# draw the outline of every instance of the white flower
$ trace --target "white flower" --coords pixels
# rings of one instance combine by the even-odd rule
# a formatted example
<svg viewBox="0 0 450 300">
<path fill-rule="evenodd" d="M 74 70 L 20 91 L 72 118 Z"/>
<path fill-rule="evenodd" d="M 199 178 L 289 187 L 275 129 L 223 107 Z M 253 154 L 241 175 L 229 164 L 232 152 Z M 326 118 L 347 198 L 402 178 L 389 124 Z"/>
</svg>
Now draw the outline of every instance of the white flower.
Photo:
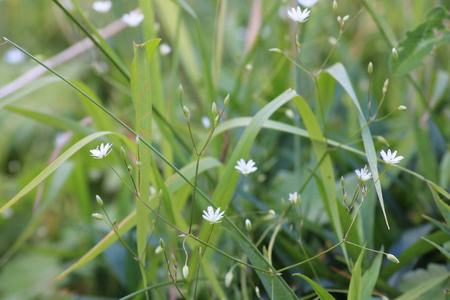
<svg viewBox="0 0 450 300">
<path fill-rule="evenodd" d="M 162 45 L 161 43 L 160 50 L 159 48 L 161 55 L 163 55 L 164 56 L 170 53 L 171 53 L 172 49 L 168 44 L 163 43 Z"/>
<path fill-rule="evenodd" d="M 241 160 L 237 161 L 237 166 L 235 166 L 235 169 L 239 170 L 242 174 L 246 175 L 253 172 L 257 170 L 257 167 L 254 167 L 255 163 L 254 161 L 250 159 L 248 162 L 244 162 L 246 161 L 243 159 L 239 159 Z"/>
<path fill-rule="evenodd" d="M 297 202 L 300 197 L 300 195 L 296 192 L 292 193 L 290 193 L 289 196 L 289 200 L 292 204 L 296 204 Z"/>
<path fill-rule="evenodd" d="M 318 1 L 319 0 L 297 0 L 297 1 L 301 6 L 310 8 L 311 7 L 315 5 Z"/>
<path fill-rule="evenodd" d="M 90 149 L 91 155 L 91 156 L 97 159 L 101 159 L 107 156 L 112 150 L 111 148 L 113 144 L 109 144 L 108 142 L 105 146 L 103 143 L 99 146 L 96 147 L 98 148 L 91 150 Z"/>
<path fill-rule="evenodd" d="M 143 20 L 144 19 L 144 15 L 142 13 L 134 11 L 131 11 L 131 12 L 122 16 L 122 21 L 126 23 L 127 25 L 131 27 L 135 27 L 139 25 Z"/>
<path fill-rule="evenodd" d="M 13 65 L 18 64 L 24 61 L 26 57 L 26 55 L 22 52 L 19 50 L 15 48 L 12 48 L 5 53 L 4 59 L 6 63 Z"/>
<path fill-rule="evenodd" d="M 246 219 L 245 222 L 245 226 L 247 230 L 247 231 L 251 231 L 252 229 L 252 224 L 250 220 L 248 219 Z"/>
<path fill-rule="evenodd" d="M 288 17 L 292 20 L 296 22 L 302 23 L 307 21 L 311 11 L 306 8 L 302 11 L 300 7 L 298 5 L 297 8 L 290 8 L 292 9 L 287 11 Z"/>
<path fill-rule="evenodd" d="M 368 171 L 366 165 L 365 167 L 359 170 L 355 170 L 355 172 L 359 180 L 363 183 L 372 178 L 372 174 L 369 172 Z"/>
<path fill-rule="evenodd" d="M 93 3 L 92 8 L 96 11 L 101 13 L 105 13 L 109 11 L 112 5 L 112 2 L 110 1 L 97 1 Z"/>
<path fill-rule="evenodd" d="M 222 221 L 220 221 L 223 217 L 223 215 L 225 212 L 226 211 L 220 212 L 220 206 L 215 212 L 212 206 L 208 206 L 207 209 L 207 211 L 203 210 L 203 218 L 208 221 L 210 222 L 210 224 L 220 223 Z"/>
<path fill-rule="evenodd" d="M 383 159 L 386 163 L 391 165 L 395 165 L 401 161 L 401 160 L 405 157 L 401 156 L 396 157 L 397 151 L 394 151 L 392 154 L 390 149 L 388 149 L 386 154 L 384 150 L 380 150 L 382 151 L 380 153 Z"/>
</svg>

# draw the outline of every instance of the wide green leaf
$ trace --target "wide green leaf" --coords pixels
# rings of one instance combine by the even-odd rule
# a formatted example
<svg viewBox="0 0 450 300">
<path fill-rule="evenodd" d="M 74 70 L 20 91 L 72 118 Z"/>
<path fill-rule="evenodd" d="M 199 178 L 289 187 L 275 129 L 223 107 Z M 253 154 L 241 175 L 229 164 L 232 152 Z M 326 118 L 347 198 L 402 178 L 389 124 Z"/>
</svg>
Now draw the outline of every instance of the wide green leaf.
<svg viewBox="0 0 450 300">
<path fill-rule="evenodd" d="M 348 300 L 359 300 L 363 298 L 361 298 L 362 292 L 362 284 L 361 275 L 362 271 L 361 268 L 362 260 L 364 256 L 364 251 L 362 251 L 358 258 L 358 259 L 352 270 L 352 274 L 349 289 Z"/>
</svg>

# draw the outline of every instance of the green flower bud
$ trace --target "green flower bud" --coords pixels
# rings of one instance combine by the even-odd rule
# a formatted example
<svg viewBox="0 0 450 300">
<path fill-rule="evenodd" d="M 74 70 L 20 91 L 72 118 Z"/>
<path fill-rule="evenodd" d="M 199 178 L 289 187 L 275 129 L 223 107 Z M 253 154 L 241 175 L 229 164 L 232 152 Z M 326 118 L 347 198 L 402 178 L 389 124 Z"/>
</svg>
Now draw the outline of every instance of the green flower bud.
<svg viewBox="0 0 450 300">
<path fill-rule="evenodd" d="M 105 219 L 104 218 L 102 214 L 97 213 L 93 213 L 92 216 L 94 218 L 101 221 Z"/>
<path fill-rule="evenodd" d="M 213 117 L 217 116 L 218 110 L 216 105 L 214 101 L 212 104 L 212 108 L 211 109 Z"/>
<path fill-rule="evenodd" d="M 332 6 L 333 11 L 336 12 L 337 12 L 338 8 L 338 4 L 337 4 L 336 0 L 334 0 Z"/>
<path fill-rule="evenodd" d="M 188 122 L 189 122 L 190 118 L 190 113 L 189 109 L 185 106 L 183 106 L 183 112 L 185 117 Z"/>
<path fill-rule="evenodd" d="M 160 246 L 164 251 L 165 248 L 165 243 L 163 239 L 161 237 L 159 241 Z"/>
<path fill-rule="evenodd" d="M 345 180 L 343 176 L 341 176 L 340 180 L 340 184 L 343 189 L 345 186 Z"/>
<path fill-rule="evenodd" d="M 369 62 L 368 67 L 368 72 L 370 76 L 373 72 L 373 66 L 372 62 Z"/>
<path fill-rule="evenodd" d="M 103 206 L 103 202 L 100 196 L 98 195 L 96 195 L 96 200 L 99 206 L 102 207 Z"/>
<path fill-rule="evenodd" d="M 402 105 L 401 104 L 398 108 L 399 111 L 403 111 L 407 109 L 407 107 Z"/>
<path fill-rule="evenodd" d="M 187 278 L 189 273 L 189 267 L 186 265 L 185 264 L 182 270 L 183 274 L 184 279 L 185 278 Z"/>
<path fill-rule="evenodd" d="M 229 104 L 230 96 L 228 93 L 224 100 L 224 105 L 227 106 Z"/>
<path fill-rule="evenodd" d="M 398 58 L 398 53 L 395 48 L 392 48 L 392 56 L 394 60 L 397 60 Z"/>
<path fill-rule="evenodd" d="M 178 88 L 178 92 L 179 98 L 182 98 L 184 91 L 182 85 L 180 84 Z"/>
<path fill-rule="evenodd" d="M 232 281 L 233 277 L 232 270 L 231 270 L 228 272 L 227 273 L 225 277 L 225 286 L 228 287 L 229 287 Z"/>
<path fill-rule="evenodd" d="M 249 233 L 252 229 L 252 224 L 250 220 L 248 219 L 246 219 L 245 222 L 245 226 L 248 232 L 249 230 Z"/>
<path fill-rule="evenodd" d="M 394 255 L 390 254 L 386 254 L 388 260 L 392 261 L 390 262 L 398 263 L 400 262 Z"/>
</svg>

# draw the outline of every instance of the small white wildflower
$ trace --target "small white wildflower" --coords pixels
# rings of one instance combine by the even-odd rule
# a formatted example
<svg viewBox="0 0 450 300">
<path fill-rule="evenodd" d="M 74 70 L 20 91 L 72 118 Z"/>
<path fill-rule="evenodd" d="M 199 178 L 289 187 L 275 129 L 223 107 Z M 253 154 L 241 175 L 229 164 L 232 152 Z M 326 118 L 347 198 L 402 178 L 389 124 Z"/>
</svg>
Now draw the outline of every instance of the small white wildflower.
<svg viewBox="0 0 450 300">
<path fill-rule="evenodd" d="M 224 213 L 226 211 L 220 212 L 220 208 L 219 206 L 215 212 L 212 206 L 208 206 L 207 209 L 207 211 L 203 210 L 203 214 L 204 213 L 202 217 L 206 220 L 210 222 L 210 224 L 213 224 L 220 223 Z"/>
<path fill-rule="evenodd" d="M 292 193 L 290 193 L 289 196 L 289 200 L 292 204 L 296 204 L 297 202 L 300 197 L 300 195 L 296 192 Z"/>
<path fill-rule="evenodd" d="M 290 8 L 292 9 L 287 11 L 288 17 L 292 20 L 296 22 L 302 23 L 307 21 L 311 11 L 306 8 L 302 11 L 300 7 L 298 5 L 297 8 Z"/>
<path fill-rule="evenodd" d="M 113 149 L 109 149 L 114 145 L 107 143 L 105 146 L 103 143 L 95 149 L 90 150 L 91 154 L 91 156 L 95 158 L 96 159 L 101 159 L 107 156 L 112 150 Z"/>
<path fill-rule="evenodd" d="M 202 117 L 201 121 L 203 125 L 205 128 L 209 128 L 211 125 L 210 119 L 208 117 L 204 116 L 205 117 Z"/>
<path fill-rule="evenodd" d="M 237 161 L 237 166 L 234 167 L 243 174 L 246 175 L 253 172 L 257 170 L 257 167 L 254 167 L 255 163 L 254 161 L 250 159 L 248 162 L 244 162 L 246 161 L 243 159 L 239 159 L 241 160 Z"/>
<path fill-rule="evenodd" d="M 248 219 L 246 219 L 245 222 L 245 226 L 247 230 L 247 231 L 251 231 L 252 229 L 252 224 L 250 220 Z"/>
<path fill-rule="evenodd" d="M 318 1 L 319 0 L 297 0 L 297 1 L 301 6 L 309 8 L 315 5 Z"/>
<path fill-rule="evenodd" d="M 367 170 L 367 166 L 365 166 L 365 167 L 358 170 L 355 170 L 355 172 L 360 182 L 361 181 L 363 183 L 372 178 L 372 174 Z"/>
<path fill-rule="evenodd" d="M 164 43 L 162 44 L 161 45 L 159 49 L 162 56 L 169 55 L 167 54 L 171 53 L 172 49 L 168 44 Z"/>
<path fill-rule="evenodd" d="M 112 5 L 112 2 L 110 1 L 97 1 L 92 4 L 92 8 L 96 11 L 101 13 L 105 13 L 109 11 Z"/>
<path fill-rule="evenodd" d="M 142 13 L 134 11 L 131 11 L 131 12 L 122 16 L 122 21 L 126 23 L 127 25 L 131 27 L 135 27 L 139 25 L 143 20 L 144 19 L 144 15 Z"/>
<path fill-rule="evenodd" d="M 6 63 L 13 65 L 18 64 L 24 61 L 26 57 L 26 55 L 22 52 L 19 50 L 15 48 L 12 48 L 5 53 L 4 59 Z"/>
<path fill-rule="evenodd" d="M 401 156 L 396 157 L 397 151 L 394 151 L 392 154 L 390 148 L 389 150 L 388 148 L 387 153 L 383 150 L 382 149 L 380 153 L 383 159 L 386 163 L 391 165 L 395 165 L 401 161 L 401 160 L 405 157 Z"/>
</svg>

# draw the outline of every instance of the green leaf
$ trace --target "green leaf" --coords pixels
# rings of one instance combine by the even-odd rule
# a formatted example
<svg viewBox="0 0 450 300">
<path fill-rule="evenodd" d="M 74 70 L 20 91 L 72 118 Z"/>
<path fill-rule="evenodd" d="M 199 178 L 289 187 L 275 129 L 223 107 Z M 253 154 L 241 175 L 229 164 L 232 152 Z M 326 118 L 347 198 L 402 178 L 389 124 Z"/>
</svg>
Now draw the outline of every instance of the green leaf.
<svg viewBox="0 0 450 300">
<path fill-rule="evenodd" d="M 295 276 L 297 276 L 302 278 L 306 280 L 310 284 L 317 294 L 320 300 L 331 300 L 335 299 L 331 294 L 318 284 L 309 278 L 304 275 L 297 273 L 296 273 L 292 275 Z"/>
<path fill-rule="evenodd" d="M 450 253 L 445 249 L 439 245 L 423 237 L 420 238 L 426 241 L 432 245 L 437 249 L 443 254 L 447 257 L 448 260 L 450 260 Z"/>
<path fill-rule="evenodd" d="M 406 33 L 406 39 L 399 44 L 397 49 L 398 53 L 398 62 L 391 58 L 390 66 L 397 76 L 403 75 L 423 65 L 425 57 L 430 54 L 433 49 L 445 43 L 450 43 L 450 31 L 446 22 L 450 21 L 450 15 L 444 7 L 436 7 L 428 13 L 425 21 L 415 29 Z"/>
<path fill-rule="evenodd" d="M 362 292 L 361 267 L 363 256 L 364 258 L 364 249 L 359 256 L 357 261 L 352 270 L 352 274 L 349 289 L 348 300 L 359 300 L 363 298 L 361 298 Z"/>
<path fill-rule="evenodd" d="M 378 253 L 374 261 L 371 265 L 371 266 L 364 274 L 362 278 L 362 288 L 361 299 L 371 299 L 371 296 L 378 278 L 382 259 L 384 255 L 380 253 Z"/>
<path fill-rule="evenodd" d="M 97 132 L 86 137 L 79 141 L 67 150 L 54 161 L 29 183 L 15 196 L 2 207 L 0 209 L 0 214 L 7 209 L 13 205 L 27 194 L 43 181 L 50 175 L 60 166 L 74 154 L 87 144 L 92 141 L 102 136 L 109 134 L 114 134 L 111 132 Z"/>
<path fill-rule="evenodd" d="M 425 215 L 422 215 L 422 217 L 423 217 L 445 232 L 450 235 L 450 227 L 447 225 L 442 223 L 435 219 Z"/>
<path fill-rule="evenodd" d="M 339 82 L 349 95 L 353 101 L 358 113 L 359 122 L 362 129 L 361 133 L 368 162 L 373 178 L 376 191 L 387 227 L 389 230 L 389 225 L 386 214 L 384 204 L 383 196 L 380 182 L 379 177 L 377 165 L 377 154 L 373 142 L 372 136 L 370 130 L 366 125 L 367 123 L 351 83 L 344 66 L 338 63 L 325 70 L 336 79 L 335 80 Z"/>
</svg>

